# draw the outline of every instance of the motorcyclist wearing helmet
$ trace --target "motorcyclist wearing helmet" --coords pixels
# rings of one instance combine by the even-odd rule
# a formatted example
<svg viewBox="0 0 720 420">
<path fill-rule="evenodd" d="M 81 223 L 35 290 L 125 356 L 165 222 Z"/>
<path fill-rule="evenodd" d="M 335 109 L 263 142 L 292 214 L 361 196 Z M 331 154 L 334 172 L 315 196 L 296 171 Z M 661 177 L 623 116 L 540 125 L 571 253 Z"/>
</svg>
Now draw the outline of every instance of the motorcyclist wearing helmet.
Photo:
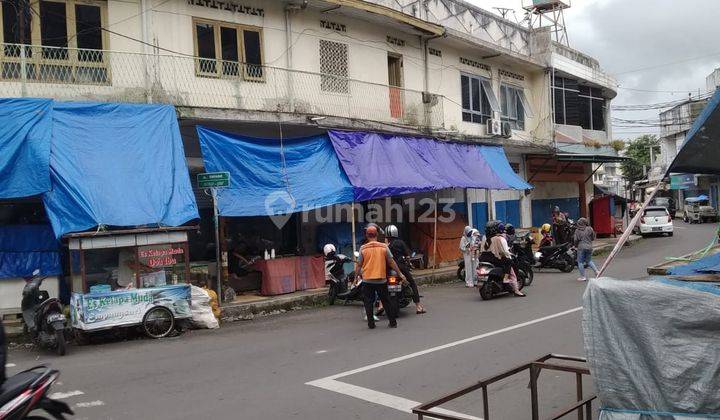
<svg viewBox="0 0 720 420">
<path fill-rule="evenodd" d="M 394 225 L 390 225 L 385 228 L 386 236 L 389 248 L 401 272 L 407 280 L 413 292 L 413 296 L 412 299 L 416 308 L 416 314 L 424 314 L 426 311 L 420 301 L 420 295 L 415 281 L 412 275 L 409 259 L 411 252 L 405 241 L 399 238 L 399 229 Z"/>
<path fill-rule="evenodd" d="M 342 262 L 342 259 L 337 255 L 336 251 L 336 247 L 332 244 L 326 244 L 323 249 L 324 254 L 326 263 L 329 262 Z M 329 276 L 332 276 L 338 279 L 342 278 L 344 275 L 344 270 L 342 264 L 326 264 L 326 267 L 328 267 L 328 272 L 326 272 L 326 280 L 329 280 Z"/>
<path fill-rule="evenodd" d="M 512 246 L 512 245 L 516 240 L 516 233 L 515 228 L 512 224 L 508 223 L 505 227 L 505 234 L 508 245 Z"/>
<path fill-rule="evenodd" d="M 569 238 L 565 237 L 565 227 L 567 223 L 567 218 L 566 214 L 561 211 L 559 206 L 554 206 L 552 213 L 552 227 L 554 232 L 554 236 L 560 244 L 568 242 Z"/>
<path fill-rule="evenodd" d="M 459 247 L 463 257 L 465 269 L 465 279 L 466 287 L 474 287 L 474 280 L 473 272 L 471 269 L 473 265 L 473 253 L 471 249 L 471 238 L 472 226 L 465 226 L 463 233 L 460 239 Z"/>
<path fill-rule="evenodd" d="M 390 300 L 389 293 L 386 285 L 389 269 L 394 270 L 402 282 L 407 280 L 397 265 L 390 250 L 386 244 L 378 241 L 378 227 L 370 225 L 365 229 L 366 243 L 360 247 L 360 254 L 356 264 L 356 273 L 363 280 L 362 294 L 368 322 L 368 328 L 375 329 L 375 324 L 373 311 L 376 294 L 379 297 L 387 313 L 390 328 L 397 328 L 396 309 Z"/>
<path fill-rule="evenodd" d="M 512 258 L 507 241 L 505 237 L 505 226 L 502 222 L 496 221 L 490 221 L 486 226 L 486 240 L 483 246 L 483 253 L 481 256 L 481 261 L 486 261 L 503 268 L 504 282 L 510 284 L 513 290 L 514 295 L 520 297 L 526 296 L 519 289 L 516 276 L 516 270 L 513 266 Z"/>
<path fill-rule="evenodd" d="M 542 236 L 541 240 L 538 247 L 542 247 L 553 246 L 554 242 L 552 234 L 552 228 L 550 224 L 546 223 L 541 226 L 540 232 Z"/>
</svg>

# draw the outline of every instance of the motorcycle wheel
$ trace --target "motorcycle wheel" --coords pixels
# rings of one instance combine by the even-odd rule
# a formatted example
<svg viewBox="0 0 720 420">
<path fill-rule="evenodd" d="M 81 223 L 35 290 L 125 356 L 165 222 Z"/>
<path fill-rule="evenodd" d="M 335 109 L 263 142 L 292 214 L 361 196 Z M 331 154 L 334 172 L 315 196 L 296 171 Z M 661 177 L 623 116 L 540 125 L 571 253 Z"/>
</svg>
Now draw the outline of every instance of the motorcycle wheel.
<svg viewBox="0 0 720 420">
<path fill-rule="evenodd" d="M 401 309 L 406 307 L 410 304 L 411 300 L 412 299 L 406 298 L 401 298 L 398 303 L 398 307 Z"/>
<path fill-rule="evenodd" d="M 56 346 L 56 351 L 59 356 L 64 356 L 66 353 L 67 349 L 67 345 L 65 337 L 64 330 L 56 330 L 55 332 L 56 340 L 57 348 Z"/>
<path fill-rule="evenodd" d="M 338 294 L 338 286 L 336 283 L 332 282 L 329 286 L 328 293 L 328 305 L 332 306 L 334 304 Z"/>
<path fill-rule="evenodd" d="M 564 261 L 564 265 L 559 269 L 564 273 L 569 273 L 573 271 L 574 267 L 574 262 L 571 257 L 567 256 Z"/>
<path fill-rule="evenodd" d="M 494 295 L 489 284 L 489 282 L 485 282 L 479 289 L 479 292 L 482 300 L 488 300 L 493 299 Z"/>
<path fill-rule="evenodd" d="M 156 306 L 148 311 L 143 318 L 142 326 L 146 335 L 151 338 L 161 338 L 165 337 L 173 331 L 175 324 L 174 316 L 170 310 L 161 306 Z"/>
<path fill-rule="evenodd" d="M 458 280 L 465 281 L 465 268 L 463 267 L 459 267 L 457 271 L 457 276 Z"/>
<path fill-rule="evenodd" d="M 533 271 L 531 267 L 528 267 L 528 270 L 520 270 L 525 276 L 525 286 L 530 286 L 532 283 L 534 279 L 534 275 Z"/>
</svg>

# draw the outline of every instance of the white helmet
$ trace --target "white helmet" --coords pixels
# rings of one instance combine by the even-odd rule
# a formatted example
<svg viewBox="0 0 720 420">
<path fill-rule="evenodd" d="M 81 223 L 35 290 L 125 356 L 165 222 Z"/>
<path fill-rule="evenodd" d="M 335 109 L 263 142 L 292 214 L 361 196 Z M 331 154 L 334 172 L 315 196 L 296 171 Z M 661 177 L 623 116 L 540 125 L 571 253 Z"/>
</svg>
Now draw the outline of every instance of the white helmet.
<svg viewBox="0 0 720 420">
<path fill-rule="evenodd" d="M 387 237 L 392 238 L 398 238 L 399 236 L 398 228 L 394 225 L 388 225 L 385 229 L 385 233 Z"/>
<path fill-rule="evenodd" d="M 336 249 L 334 245 L 332 244 L 325 244 L 323 248 L 324 255 L 327 256 L 331 253 L 337 252 L 336 251 Z"/>
</svg>

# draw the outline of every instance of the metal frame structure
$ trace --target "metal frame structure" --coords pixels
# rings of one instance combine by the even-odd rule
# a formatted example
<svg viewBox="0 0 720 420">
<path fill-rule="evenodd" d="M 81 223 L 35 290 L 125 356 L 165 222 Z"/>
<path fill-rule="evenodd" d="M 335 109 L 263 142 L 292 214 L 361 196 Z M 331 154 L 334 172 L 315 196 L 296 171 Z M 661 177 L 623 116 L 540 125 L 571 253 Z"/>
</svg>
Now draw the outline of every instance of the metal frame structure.
<svg viewBox="0 0 720 420">
<path fill-rule="evenodd" d="M 445 420 L 471 420 L 469 418 L 435 412 L 430 410 L 436 407 L 461 397 L 471 392 L 481 389 L 483 396 L 483 420 L 490 420 L 488 392 L 488 386 L 494 383 L 527 370 L 529 372 L 530 380 L 529 386 L 531 394 L 531 420 L 539 420 L 538 383 L 538 378 L 542 370 L 548 370 L 574 373 L 576 377 L 576 384 L 577 402 L 553 414 L 548 420 L 554 420 L 559 419 L 573 412 L 577 412 L 577 420 L 592 420 L 592 402 L 597 396 L 584 397 L 582 380 L 584 375 L 590 375 L 589 368 L 550 362 L 552 360 L 586 363 L 587 359 L 579 357 L 552 354 L 548 354 L 534 361 L 516 367 L 507 371 L 482 380 L 475 384 L 434 400 L 415 407 L 412 412 L 417 415 L 418 420 L 429 418 Z"/>
<path fill-rule="evenodd" d="M 528 21 L 530 29 L 536 29 L 545 26 L 549 26 L 554 36 L 554 40 L 559 43 L 569 47 L 569 41 L 564 16 L 564 9 L 570 8 L 570 0 L 548 0 L 542 4 L 532 0 L 529 5 L 525 5 L 527 0 L 523 2 L 523 8 L 526 12 L 526 18 Z"/>
</svg>

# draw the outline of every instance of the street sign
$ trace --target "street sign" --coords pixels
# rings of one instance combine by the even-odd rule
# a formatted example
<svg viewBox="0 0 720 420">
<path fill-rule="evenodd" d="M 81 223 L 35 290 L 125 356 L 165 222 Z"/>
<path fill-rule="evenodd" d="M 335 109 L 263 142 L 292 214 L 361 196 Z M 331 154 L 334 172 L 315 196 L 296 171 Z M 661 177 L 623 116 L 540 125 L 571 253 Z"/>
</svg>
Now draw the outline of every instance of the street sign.
<svg viewBox="0 0 720 420">
<path fill-rule="evenodd" d="M 197 175 L 198 187 L 201 188 L 224 188 L 230 186 L 230 176 L 229 172 L 213 172 L 211 173 L 200 173 Z"/>
</svg>

